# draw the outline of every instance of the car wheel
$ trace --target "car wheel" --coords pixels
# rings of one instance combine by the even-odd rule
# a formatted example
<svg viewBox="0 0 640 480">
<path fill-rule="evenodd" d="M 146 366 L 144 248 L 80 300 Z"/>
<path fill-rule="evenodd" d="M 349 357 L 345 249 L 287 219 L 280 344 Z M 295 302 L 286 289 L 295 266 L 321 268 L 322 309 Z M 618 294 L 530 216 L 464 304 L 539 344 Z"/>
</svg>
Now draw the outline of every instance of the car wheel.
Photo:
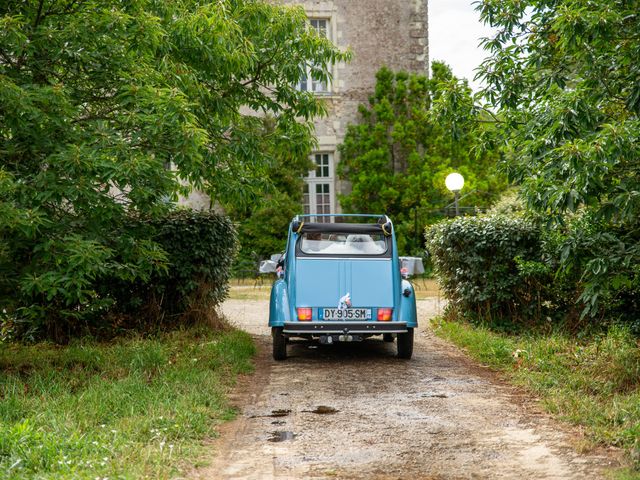
<svg viewBox="0 0 640 480">
<path fill-rule="evenodd" d="M 283 328 L 281 327 L 272 327 L 273 352 L 273 356 L 274 360 L 284 360 L 287 358 L 286 341 L 286 337 L 282 334 Z"/>
<path fill-rule="evenodd" d="M 384 334 L 383 335 L 383 341 L 386 342 L 393 343 L 395 339 L 393 335 L 394 334 L 386 333 Z"/>
<path fill-rule="evenodd" d="M 410 327 L 406 333 L 397 333 L 397 354 L 398 358 L 407 359 L 411 359 L 413 351 L 414 335 L 414 329 Z"/>
</svg>

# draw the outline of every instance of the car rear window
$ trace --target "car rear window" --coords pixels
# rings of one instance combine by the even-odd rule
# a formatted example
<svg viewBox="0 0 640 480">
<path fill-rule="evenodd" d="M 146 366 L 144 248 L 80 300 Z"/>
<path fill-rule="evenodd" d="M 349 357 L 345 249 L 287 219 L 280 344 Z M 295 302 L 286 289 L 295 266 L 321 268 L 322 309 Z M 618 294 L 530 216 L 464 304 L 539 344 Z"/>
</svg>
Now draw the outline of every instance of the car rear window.
<svg viewBox="0 0 640 480">
<path fill-rule="evenodd" d="M 322 233 L 309 232 L 301 234 L 300 245 L 300 251 L 307 255 L 338 255 L 359 256 L 384 255 L 387 251 L 388 247 L 388 243 L 384 234 L 370 233 L 360 233 L 356 234 L 352 233 Z"/>
</svg>

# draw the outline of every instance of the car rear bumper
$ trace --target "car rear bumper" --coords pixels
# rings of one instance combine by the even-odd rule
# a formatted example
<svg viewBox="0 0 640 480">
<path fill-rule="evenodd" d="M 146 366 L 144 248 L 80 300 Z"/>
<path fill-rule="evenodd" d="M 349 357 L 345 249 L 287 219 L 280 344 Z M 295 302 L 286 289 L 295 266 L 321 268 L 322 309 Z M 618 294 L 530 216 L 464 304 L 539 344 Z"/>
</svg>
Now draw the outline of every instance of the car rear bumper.
<svg viewBox="0 0 640 480">
<path fill-rule="evenodd" d="M 377 322 L 373 321 L 355 322 L 345 322 L 317 321 L 315 322 L 288 322 L 284 324 L 283 333 L 288 334 L 370 334 L 393 333 L 404 333 L 408 331 L 407 322 Z"/>
</svg>

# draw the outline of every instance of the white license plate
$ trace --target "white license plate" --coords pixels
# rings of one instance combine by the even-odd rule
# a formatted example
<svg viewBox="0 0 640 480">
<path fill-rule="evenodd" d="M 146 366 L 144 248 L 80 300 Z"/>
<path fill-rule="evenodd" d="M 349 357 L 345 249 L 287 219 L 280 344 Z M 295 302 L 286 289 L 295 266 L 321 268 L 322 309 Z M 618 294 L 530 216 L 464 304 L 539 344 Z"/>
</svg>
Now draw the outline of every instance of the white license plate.
<svg viewBox="0 0 640 480">
<path fill-rule="evenodd" d="M 370 320 L 372 314 L 371 309 L 359 308 L 335 309 L 337 308 L 323 308 L 323 320 L 335 320 L 339 321 L 344 320 Z"/>
</svg>

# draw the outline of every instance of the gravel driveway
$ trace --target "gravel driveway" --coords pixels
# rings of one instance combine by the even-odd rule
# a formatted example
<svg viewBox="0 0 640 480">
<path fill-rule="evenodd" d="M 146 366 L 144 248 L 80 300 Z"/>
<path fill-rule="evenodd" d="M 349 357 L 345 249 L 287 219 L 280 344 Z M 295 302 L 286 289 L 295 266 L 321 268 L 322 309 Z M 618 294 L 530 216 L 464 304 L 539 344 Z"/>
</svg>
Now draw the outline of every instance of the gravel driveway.
<svg viewBox="0 0 640 480">
<path fill-rule="evenodd" d="M 259 350 L 255 374 L 242 379 L 231 399 L 241 412 L 236 420 L 223 426 L 221 436 L 213 445 L 215 455 L 212 465 L 196 472 L 196 478 L 219 479 L 408 479 L 561 479 L 600 478 L 603 470 L 615 464 L 615 456 L 610 452 L 576 453 L 574 446 L 580 441 L 578 435 L 544 415 L 530 397 L 500 381 L 497 375 L 473 363 L 463 353 L 429 332 L 427 319 L 437 313 L 441 305 L 438 298 L 418 301 L 421 328 L 417 333 L 413 360 L 405 361 L 395 358 L 395 345 L 373 340 L 358 344 L 323 346 L 300 344 L 289 346 L 289 360 L 275 363 L 271 358 L 269 331 L 267 327 L 268 305 L 267 300 L 228 300 L 223 307 L 225 314 L 240 327 L 255 335 Z"/>
</svg>

